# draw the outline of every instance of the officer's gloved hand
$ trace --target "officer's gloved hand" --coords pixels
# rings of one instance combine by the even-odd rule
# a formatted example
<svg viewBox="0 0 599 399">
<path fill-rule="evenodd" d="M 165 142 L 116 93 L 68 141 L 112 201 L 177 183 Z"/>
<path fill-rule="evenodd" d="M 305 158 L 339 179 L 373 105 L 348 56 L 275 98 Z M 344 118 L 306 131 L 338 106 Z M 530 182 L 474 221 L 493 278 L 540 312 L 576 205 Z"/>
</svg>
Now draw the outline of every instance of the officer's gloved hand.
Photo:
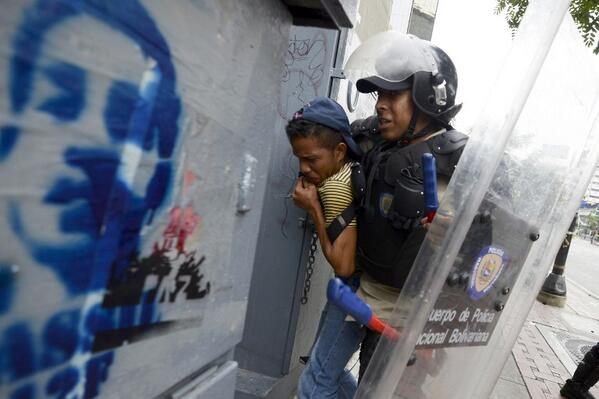
<svg viewBox="0 0 599 399">
<path fill-rule="evenodd" d="M 433 246 L 439 246 L 445 236 L 446 230 L 450 223 L 453 219 L 453 216 L 449 216 L 437 213 L 434 218 L 432 222 L 429 223 L 426 218 L 421 219 L 421 224 L 428 232 L 426 239 L 430 241 Z"/>
</svg>

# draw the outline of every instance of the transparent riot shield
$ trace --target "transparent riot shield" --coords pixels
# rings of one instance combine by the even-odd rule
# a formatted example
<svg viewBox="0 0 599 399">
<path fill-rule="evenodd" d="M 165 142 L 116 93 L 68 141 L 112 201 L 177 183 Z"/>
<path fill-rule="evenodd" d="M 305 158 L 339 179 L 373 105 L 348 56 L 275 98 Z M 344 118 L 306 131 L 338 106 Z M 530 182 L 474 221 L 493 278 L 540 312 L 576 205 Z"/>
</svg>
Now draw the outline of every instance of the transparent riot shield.
<svg viewBox="0 0 599 399">
<path fill-rule="evenodd" d="M 570 16 L 564 18 L 569 2 L 564 0 L 531 1 L 499 79 L 489 90 L 490 99 L 475 127 L 398 301 L 390 322 L 400 333 L 399 340 L 381 339 L 357 393 L 357 398 L 398 398 L 413 399 L 466 398 L 481 399 L 489 396 L 530 309 L 581 199 L 599 157 L 598 83 L 596 64 L 589 63 L 587 70 L 579 75 L 568 73 L 584 67 L 572 51 L 572 37 L 579 39 Z M 406 365 L 413 352 L 417 361 L 411 366 Z"/>
</svg>

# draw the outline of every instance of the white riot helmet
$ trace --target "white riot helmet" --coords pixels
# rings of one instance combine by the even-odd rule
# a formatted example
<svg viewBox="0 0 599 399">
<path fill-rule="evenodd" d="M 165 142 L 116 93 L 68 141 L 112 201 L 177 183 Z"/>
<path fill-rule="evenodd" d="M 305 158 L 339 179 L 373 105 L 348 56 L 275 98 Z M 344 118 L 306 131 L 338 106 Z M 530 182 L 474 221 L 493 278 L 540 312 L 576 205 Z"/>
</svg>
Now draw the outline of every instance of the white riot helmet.
<svg viewBox="0 0 599 399">
<path fill-rule="evenodd" d="M 413 101 L 417 109 L 446 126 L 461 108 L 461 104 L 455 104 L 458 80 L 454 64 L 445 52 L 428 41 L 423 40 L 414 36 L 392 31 L 387 31 L 376 35 L 365 41 L 352 53 L 344 68 L 345 75 L 351 80 L 356 82 L 356 86 L 359 91 L 365 93 L 373 92 L 380 89 L 391 91 L 397 91 L 411 88 Z"/>
</svg>

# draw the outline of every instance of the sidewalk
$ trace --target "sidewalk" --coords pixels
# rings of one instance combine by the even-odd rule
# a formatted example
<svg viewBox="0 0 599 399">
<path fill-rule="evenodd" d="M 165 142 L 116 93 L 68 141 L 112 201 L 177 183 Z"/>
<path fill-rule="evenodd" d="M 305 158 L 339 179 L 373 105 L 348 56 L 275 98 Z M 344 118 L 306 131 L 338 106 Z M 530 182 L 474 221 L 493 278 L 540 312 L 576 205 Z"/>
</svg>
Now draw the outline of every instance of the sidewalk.
<svg viewBox="0 0 599 399">
<path fill-rule="evenodd" d="M 500 376 L 490 399 L 560 399 L 559 389 L 570 378 L 585 353 L 599 341 L 599 296 L 592 293 L 567 278 L 567 302 L 564 308 L 548 306 L 536 301 L 531 310 Z M 359 366 L 357 352 L 349 363 L 356 378 Z M 595 386 L 589 391 L 599 399 L 599 386 Z M 596 271 L 599 275 L 599 264 Z M 566 277 L 569 272 L 566 267 Z"/>
<path fill-rule="evenodd" d="M 572 281 L 567 279 L 567 303 L 565 309 L 544 305 L 536 301 L 521 332 L 492 395 L 491 399 L 560 399 L 559 389 L 571 375 L 588 349 L 599 341 L 599 297 L 589 292 Z M 599 387 L 593 387 L 590 392 L 599 398 Z"/>
</svg>

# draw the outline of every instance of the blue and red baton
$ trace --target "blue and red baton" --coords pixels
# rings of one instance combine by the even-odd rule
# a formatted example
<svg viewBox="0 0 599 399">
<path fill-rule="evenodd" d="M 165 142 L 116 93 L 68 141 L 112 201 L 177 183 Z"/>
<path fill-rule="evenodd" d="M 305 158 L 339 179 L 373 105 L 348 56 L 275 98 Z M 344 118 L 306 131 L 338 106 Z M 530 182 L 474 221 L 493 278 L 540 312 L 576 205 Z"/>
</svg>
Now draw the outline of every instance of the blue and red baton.
<svg viewBox="0 0 599 399">
<path fill-rule="evenodd" d="M 424 192 L 427 223 L 431 223 L 436 213 L 436 211 L 439 205 L 437 193 L 437 187 L 436 164 L 434 156 L 430 153 L 424 153 L 422 156 L 422 162 L 424 182 Z"/>
<path fill-rule="evenodd" d="M 399 339 L 399 332 L 395 329 L 379 319 L 372 311 L 369 305 L 356 296 L 354 292 L 338 278 L 333 278 L 328 282 L 327 293 L 327 297 L 329 301 L 350 315 L 360 323 L 366 326 L 372 330 L 390 339 L 395 340 Z"/>
</svg>

